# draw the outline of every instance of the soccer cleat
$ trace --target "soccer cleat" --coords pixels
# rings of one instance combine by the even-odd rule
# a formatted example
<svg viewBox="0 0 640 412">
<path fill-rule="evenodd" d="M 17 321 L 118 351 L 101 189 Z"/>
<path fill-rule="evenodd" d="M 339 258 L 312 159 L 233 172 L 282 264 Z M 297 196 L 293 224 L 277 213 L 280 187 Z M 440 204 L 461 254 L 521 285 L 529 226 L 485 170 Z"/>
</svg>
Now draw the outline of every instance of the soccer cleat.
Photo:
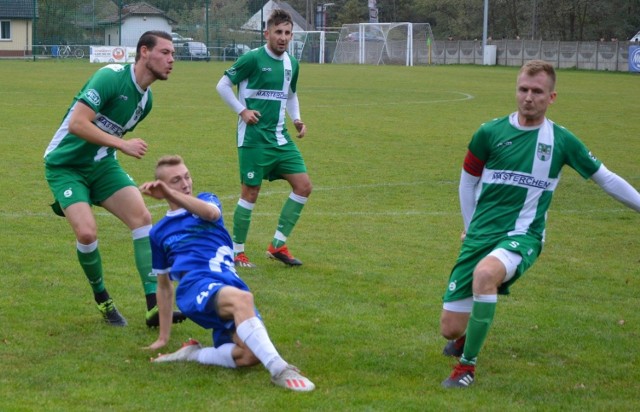
<svg viewBox="0 0 640 412">
<path fill-rule="evenodd" d="M 283 388 L 299 392 L 307 392 L 315 389 L 315 385 L 307 378 L 300 374 L 300 372 L 294 365 L 288 365 L 285 369 L 277 375 L 271 378 L 272 383 Z"/>
<path fill-rule="evenodd" d="M 257 266 L 256 265 L 249 261 L 249 259 L 244 252 L 240 252 L 235 255 L 234 259 L 234 263 L 236 267 L 241 267 L 254 268 Z"/>
<path fill-rule="evenodd" d="M 108 300 L 97 305 L 98 309 L 101 313 L 106 323 L 113 326 L 126 326 L 127 322 L 125 318 L 120 314 L 111 298 L 108 299 Z"/>
<path fill-rule="evenodd" d="M 461 357 L 463 353 L 464 346 L 466 338 L 466 335 L 464 335 L 459 338 L 455 340 L 448 341 L 443 350 L 443 355 L 453 357 Z"/>
<path fill-rule="evenodd" d="M 286 245 L 284 245 L 278 248 L 274 248 L 272 244 L 270 244 L 266 253 L 268 258 L 274 259 L 278 260 L 287 265 L 292 266 L 298 266 L 302 265 L 302 262 L 291 255 Z"/>
<path fill-rule="evenodd" d="M 470 386 L 474 381 L 475 365 L 466 365 L 458 363 L 455 367 L 451 375 L 446 379 L 442 382 L 442 386 L 446 388 L 465 388 Z"/>
<path fill-rule="evenodd" d="M 202 348 L 200 343 L 194 339 L 190 338 L 187 342 L 183 343 L 180 349 L 172 353 L 166 354 L 159 354 L 159 356 L 155 358 L 151 358 L 151 362 L 159 363 L 162 362 L 189 361 L 189 357 L 196 351 Z"/>
<path fill-rule="evenodd" d="M 159 327 L 159 309 L 157 305 L 151 309 L 146 312 L 145 319 L 146 323 L 148 327 Z M 174 311 L 173 314 L 172 323 L 176 324 L 177 323 L 181 323 L 188 318 L 182 313 L 178 311 Z"/>
</svg>

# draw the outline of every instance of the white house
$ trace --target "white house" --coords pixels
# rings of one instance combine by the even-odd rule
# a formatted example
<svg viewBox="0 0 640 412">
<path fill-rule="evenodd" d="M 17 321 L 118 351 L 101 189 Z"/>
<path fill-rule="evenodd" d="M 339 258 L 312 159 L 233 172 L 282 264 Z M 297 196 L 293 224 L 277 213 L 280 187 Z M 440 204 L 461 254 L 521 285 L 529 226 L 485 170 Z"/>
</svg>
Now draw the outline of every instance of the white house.
<svg viewBox="0 0 640 412">
<path fill-rule="evenodd" d="M 32 24 L 35 16 L 33 0 L 0 0 L 0 56 L 22 56 L 30 54 L 33 42 L 32 35 L 33 28 Z"/>
<path fill-rule="evenodd" d="M 294 8 L 284 1 L 270 0 L 263 6 L 262 11 L 257 12 L 241 27 L 243 30 L 256 31 L 262 31 L 266 27 L 266 23 L 273 9 L 281 9 L 286 11 L 292 16 L 293 24 L 293 31 L 296 32 L 313 30 L 307 23 L 304 17 L 297 12 Z"/>
<path fill-rule="evenodd" d="M 171 25 L 177 23 L 167 16 L 165 12 L 145 2 L 140 2 L 125 5 L 121 11 L 99 23 L 105 26 L 104 39 L 104 44 L 108 46 L 124 46 L 135 47 L 139 39 L 144 32 L 151 30 L 160 30 L 170 33 L 172 30 Z M 122 31 L 120 39 L 120 27 Z"/>
</svg>

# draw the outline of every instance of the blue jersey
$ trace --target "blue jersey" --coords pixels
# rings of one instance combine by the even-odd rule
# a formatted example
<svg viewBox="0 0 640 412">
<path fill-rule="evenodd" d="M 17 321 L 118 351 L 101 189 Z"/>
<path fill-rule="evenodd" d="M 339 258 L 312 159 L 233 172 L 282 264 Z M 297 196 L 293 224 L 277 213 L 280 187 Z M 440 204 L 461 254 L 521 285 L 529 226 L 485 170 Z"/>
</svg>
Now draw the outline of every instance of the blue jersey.
<svg viewBox="0 0 640 412">
<path fill-rule="evenodd" d="M 206 221 L 184 209 L 179 209 L 167 212 L 166 216 L 153 226 L 150 235 L 153 273 L 157 275 L 170 275 L 171 279 L 180 281 L 176 291 L 176 305 L 188 318 L 206 329 L 213 329 L 212 333 L 215 347 L 232 342 L 235 328 L 234 320 L 220 317 L 215 306 L 215 296 L 222 287 L 232 286 L 245 291 L 250 291 L 248 287 L 237 274 L 234 267 L 231 237 L 225 227 L 222 216 L 215 222 Z M 221 209 L 220 201 L 213 193 L 199 193 L 198 198 Z M 256 316 L 260 317 L 259 312 L 255 309 Z"/>
<path fill-rule="evenodd" d="M 167 212 L 166 216 L 154 225 L 150 233 L 153 273 L 157 275 L 169 273 L 172 280 L 180 280 L 184 274 L 191 271 L 202 270 L 218 273 L 230 271 L 235 274 L 231 237 L 225 227 L 222 216 L 215 222 L 206 221 L 184 209 L 179 209 Z M 205 192 L 198 194 L 198 198 L 214 205 L 221 210 L 221 203 L 215 194 Z"/>
</svg>

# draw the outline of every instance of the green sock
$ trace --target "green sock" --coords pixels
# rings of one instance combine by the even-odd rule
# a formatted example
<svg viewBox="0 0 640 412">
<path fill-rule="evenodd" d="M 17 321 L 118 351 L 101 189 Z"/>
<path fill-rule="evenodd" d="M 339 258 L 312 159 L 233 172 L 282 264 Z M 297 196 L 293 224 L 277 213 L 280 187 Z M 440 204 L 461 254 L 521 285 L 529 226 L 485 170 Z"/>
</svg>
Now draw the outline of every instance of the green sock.
<svg viewBox="0 0 640 412">
<path fill-rule="evenodd" d="M 96 294 L 104 292 L 105 286 L 103 276 L 103 270 L 101 260 L 101 256 L 99 251 L 97 248 L 90 253 L 84 253 L 77 249 L 77 254 L 79 262 L 92 289 L 95 295 Z"/>
<path fill-rule="evenodd" d="M 233 242 L 240 244 L 244 244 L 246 241 L 248 233 L 251 220 L 252 210 L 244 207 L 238 204 L 235 210 L 233 220 Z"/>
<path fill-rule="evenodd" d="M 466 335 L 466 339 L 462 356 L 460 359 L 461 364 L 475 365 L 479 353 L 483 345 L 488 333 L 494 317 L 497 304 L 497 295 L 485 295 L 480 297 L 485 301 L 474 300 L 471 315 L 467 326 Z"/>
<path fill-rule="evenodd" d="M 272 241 L 272 245 L 276 248 L 280 247 L 285 244 L 287 238 L 291 233 L 300 216 L 302 210 L 305 204 L 295 200 L 290 196 L 283 206 L 279 219 L 276 235 Z M 306 202 L 306 198 L 300 198 L 302 199 Z"/>
<path fill-rule="evenodd" d="M 133 240 L 133 243 L 135 262 L 143 287 L 145 294 L 146 295 L 155 293 L 157 289 L 157 279 L 152 273 L 151 248 L 149 238 L 150 237 L 146 236 Z"/>
</svg>

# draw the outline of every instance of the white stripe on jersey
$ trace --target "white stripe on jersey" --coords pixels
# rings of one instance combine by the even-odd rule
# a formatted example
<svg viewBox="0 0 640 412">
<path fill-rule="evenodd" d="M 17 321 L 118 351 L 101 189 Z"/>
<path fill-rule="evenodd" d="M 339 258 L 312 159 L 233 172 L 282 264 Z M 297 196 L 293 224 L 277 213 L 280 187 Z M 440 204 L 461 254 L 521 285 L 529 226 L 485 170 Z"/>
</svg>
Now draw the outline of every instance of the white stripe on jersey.
<svg viewBox="0 0 640 412">
<path fill-rule="evenodd" d="M 538 204 L 542 191 L 547 190 L 554 191 L 559 181 L 559 177 L 555 179 L 549 179 L 549 173 L 553 155 L 554 139 L 553 124 L 545 118 L 538 132 L 538 139 L 536 143 L 536 150 L 542 145 L 552 148 L 548 158 L 543 161 L 537 153 L 534 154 L 534 161 L 532 169 L 532 176 L 536 181 L 547 182 L 548 186 L 544 188 L 540 187 L 529 188 L 525 202 L 516 222 L 514 229 L 508 234 L 511 236 L 518 234 L 525 234 L 532 223 L 536 215 Z"/>
<path fill-rule="evenodd" d="M 283 145 L 287 143 L 287 140 L 283 133 L 283 131 L 285 124 L 286 108 L 287 98 L 280 100 L 281 105 L 280 107 L 278 124 L 277 128 L 276 133 L 277 140 L 279 145 Z M 292 73 L 292 68 L 291 61 L 289 57 L 288 53 L 283 53 L 284 78 L 282 92 L 285 97 L 287 97 L 289 92 L 291 77 L 287 78 L 286 73 Z"/>
</svg>

